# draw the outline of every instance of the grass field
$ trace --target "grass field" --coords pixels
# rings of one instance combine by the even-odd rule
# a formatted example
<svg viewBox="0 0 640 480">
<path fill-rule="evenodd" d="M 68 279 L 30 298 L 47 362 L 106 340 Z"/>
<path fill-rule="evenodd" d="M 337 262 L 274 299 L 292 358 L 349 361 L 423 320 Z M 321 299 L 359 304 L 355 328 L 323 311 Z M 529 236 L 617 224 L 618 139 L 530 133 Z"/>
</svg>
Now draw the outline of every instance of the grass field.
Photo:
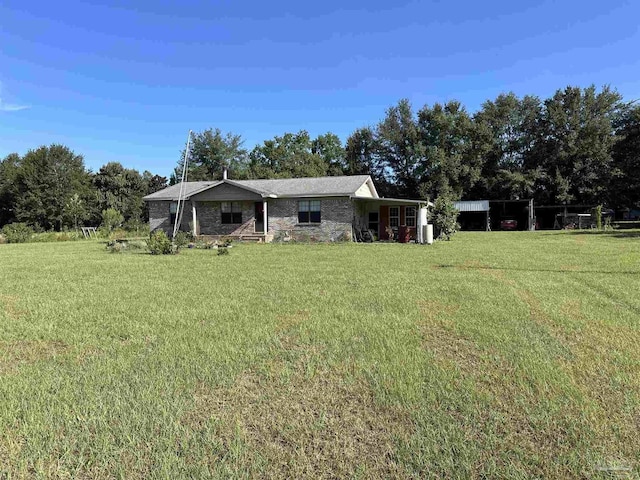
<svg viewBox="0 0 640 480">
<path fill-rule="evenodd" d="M 108 254 L 100 242 L 0 245 L 0 478 L 255 478 L 601 478 L 612 473 L 636 478 L 640 467 L 640 232 L 602 234 L 547 232 L 465 233 L 431 246 L 383 244 L 287 245 L 239 245 L 226 257 L 209 250 L 187 250 L 176 256 L 156 257 L 140 253 Z"/>
</svg>

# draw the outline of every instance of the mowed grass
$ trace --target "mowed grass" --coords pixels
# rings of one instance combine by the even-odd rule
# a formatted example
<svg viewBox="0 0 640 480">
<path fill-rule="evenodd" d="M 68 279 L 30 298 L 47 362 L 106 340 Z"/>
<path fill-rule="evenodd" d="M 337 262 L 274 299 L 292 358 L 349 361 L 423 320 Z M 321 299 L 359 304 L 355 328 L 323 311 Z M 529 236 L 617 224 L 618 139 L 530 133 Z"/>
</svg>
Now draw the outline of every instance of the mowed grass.
<svg viewBox="0 0 640 480">
<path fill-rule="evenodd" d="M 0 478 L 598 478 L 613 474 L 637 477 L 640 454 L 640 232 L 602 234 L 549 232 L 461 233 L 451 241 L 427 246 L 386 244 L 238 245 L 226 257 L 207 250 L 185 250 L 178 256 L 156 257 L 144 254 L 108 254 L 101 243 L 0 245 Z"/>
</svg>

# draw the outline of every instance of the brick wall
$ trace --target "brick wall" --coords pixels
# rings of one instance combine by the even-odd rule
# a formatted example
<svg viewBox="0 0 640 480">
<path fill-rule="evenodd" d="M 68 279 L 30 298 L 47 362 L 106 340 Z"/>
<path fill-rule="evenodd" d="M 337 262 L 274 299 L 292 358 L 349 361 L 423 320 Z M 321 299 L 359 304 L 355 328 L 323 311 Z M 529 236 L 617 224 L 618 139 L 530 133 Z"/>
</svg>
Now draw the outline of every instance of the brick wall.
<svg viewBox="0 0 640 480">
<path fill-rule="evenodd" d="M 149 223 L 151 232 L 159 229 L 163 230 L 169 235 L 172 231 L 173 227 L 170 223 L 170 201 L 151 201 L 149 204 Z"/>
<path fill-rule="evenodd" d="M 196 202 L 197 219 L 199 227 L 199 235 L 237 235 L 245 233 L 254 233 L 254 226 L 253 222 L 255 213 L 255 205 L 254 201 L 242 201 L 242 224 L 222 224 L 221 213 L 221 202 Z"/>
<path fill-rule="evenodd" d="M 331 241 L 346 241 L 351 240 L 351 230 L 354 213 L 352 201 L 348 197 L 321 198 L 321 224 L 298 224 L 298 199 L 268 199 L 269 233 L 277 238 L 287 232 L 295 239 L 302 240 Z M 200 235 L 235 235 L 253 233 L 254 229 L 254 223 L 255 205 L 254 201 L 242 201 L 242 224 L 222 224 L 221 217 L 220 202 L 196 202 L 197 219 Z M 161 229 L 168 234 L 172 234 L 173 226 L 170 222 L 170 201 L 164 201 L 149 202 L 150 231 Z M 180 230 L 191 231 L 189 222 L 192 222 L 192 203 L 188 200 L 185 204 Z"/>
<path fill-rule="evenodd" d="M 268 201 L 268 210 L 269 222 L 268 229 L 270 234 L 274 234 L 276 239 L 288 231 L 292 238 L 300 240 L 335 241 L 346 241 L 351 240 L 351 232 L 354 213 L 353 205 L 350 199 L 346 197 L 339 197 L 335 198 L 321 198 L 321 224 L 298 224 L 298 199 L 273 199 Z"/>
</svg>

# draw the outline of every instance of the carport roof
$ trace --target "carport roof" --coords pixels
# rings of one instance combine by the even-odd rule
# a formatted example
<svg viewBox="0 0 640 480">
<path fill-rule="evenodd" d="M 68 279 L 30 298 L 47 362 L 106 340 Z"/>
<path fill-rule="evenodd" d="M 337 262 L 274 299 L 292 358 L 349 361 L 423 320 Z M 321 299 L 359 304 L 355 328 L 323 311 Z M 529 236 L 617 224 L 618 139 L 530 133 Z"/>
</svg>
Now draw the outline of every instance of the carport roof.
<svg viewBox="0 0 640 480">
<path fill-rule="evenodd" d="M 455 208 L 460 212 L 482 212 L 489 211 L 489 200 L 472 200 L 468 201 L 459 201 L 454 203 Z"/>
</svg>

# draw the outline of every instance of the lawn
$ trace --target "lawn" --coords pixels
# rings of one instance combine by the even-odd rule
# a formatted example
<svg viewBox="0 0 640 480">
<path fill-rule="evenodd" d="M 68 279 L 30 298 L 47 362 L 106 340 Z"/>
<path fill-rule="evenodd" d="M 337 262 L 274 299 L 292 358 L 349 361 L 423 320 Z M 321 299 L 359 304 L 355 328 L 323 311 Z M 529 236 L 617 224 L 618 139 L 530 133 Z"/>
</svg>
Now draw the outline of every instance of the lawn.
<svg viewBox="0 0 640 480">
<path fill-rule="evenodd" d="M 640 463 L 640 232 L 599 234 L 555 232 L 463 233 L 432 246 L 384 244 L 238 245 L 226 257 L 209 250 L 186 250 L 176 256 L 157 257 L 140 253 L 108 254 L 101 243 L 90 241 L 44 244 L 0 245 L 0 478 L 475 478 L 604 478 L 611 473 L 636 477 Z"/>
</svg>

